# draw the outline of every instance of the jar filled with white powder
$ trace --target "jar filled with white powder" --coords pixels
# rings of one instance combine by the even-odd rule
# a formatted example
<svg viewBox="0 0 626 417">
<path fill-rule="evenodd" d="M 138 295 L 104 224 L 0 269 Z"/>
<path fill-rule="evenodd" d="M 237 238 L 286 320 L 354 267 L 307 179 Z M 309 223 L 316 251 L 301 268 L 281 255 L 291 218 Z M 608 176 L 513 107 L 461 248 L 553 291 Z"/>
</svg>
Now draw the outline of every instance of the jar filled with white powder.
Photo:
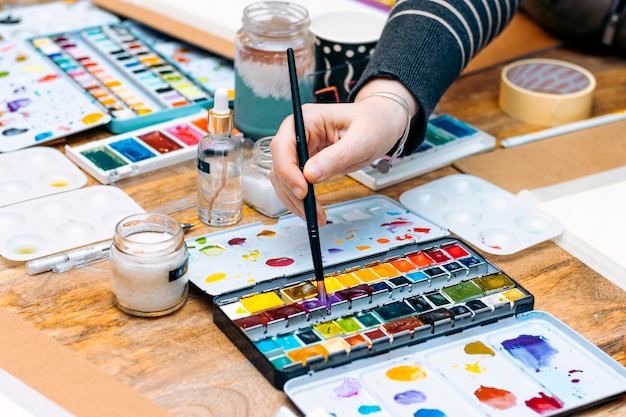
<svg viewBox="0 0 626 417">
<path fill-rule="evenodd" d="M 288 212 L 287 208 L 283 204 L 278 197 L 269 178 L 269 173 L 271 169 L 273 161 L 270 149 L 270 143 L 273 137 L 269 136 L 260 139 L 254 143 L 252 157 L 244 164 L 243 173 L 243 200 L 250 206 L 265 215 L 271 217 L 277 217 Z"/>
<path fill-rule="evenodd" d="M 180 223 L 167 215 L 148 213 L 130 215 L 122 220 L 116 225 L 110 256 L 110 280 L 114 304 L 128 314 L 147 317 L 161 316 L 177 310 L 185 303 L 188 295 L 188 252 L 184 237 L 184 232 Z"/>
</svg>

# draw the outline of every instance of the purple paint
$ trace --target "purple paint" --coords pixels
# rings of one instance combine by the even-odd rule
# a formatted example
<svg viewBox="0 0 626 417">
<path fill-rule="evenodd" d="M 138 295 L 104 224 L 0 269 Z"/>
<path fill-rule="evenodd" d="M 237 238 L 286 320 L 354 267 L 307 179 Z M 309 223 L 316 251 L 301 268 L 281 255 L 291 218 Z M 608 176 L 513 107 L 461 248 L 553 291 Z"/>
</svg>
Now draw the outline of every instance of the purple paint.
<svg viewBox="0 0 626 417">
<path fill-rule="evenodd" d="M 380 226 L 386 228 L 391 232 L 395 232 L 395 229 L 399 227 L 404 227 L 412 225 L 413 223 L 404 219 L 400 218 L 398 219 L 388 223 L 384 223 Z"/>
<path fill-rule="evenodd" d="M 394 401 L 400 404 L 404 405 L 408 405 L 412 404 L 419 403 L 426 401 L 426 396 L 423 392 L 415 390 L 408 390 L 394 395 Z"/>
<path fill-rule="evenodd" d="M 339 398 L 347 398 L 352 397 L 358 394 L 361 389 L 361 387 L 357 380 L 353 378 L 346 378 L 340 386 L 336 387 L 333 391 L 335 395 Z"/>
<path fill-rule="evenodd" d="M 234 246 L 238 245 L 242 245 L 246 242 L 246 238 L 233 238 L 228 241 L 228 243 L 229 245 Z"/>
<path fill-rule="evenodd" d="M 558 353 L 557 349 L 553 348 L 545 338 L 541 336 L 525 335 L 521 335 L 516 338 L 504 341 L 502 345 L 509 354 L 521 362 L 526 366 L 530 368 L 534 368 L 535 372 L 539 372 L 541 368 L 548 366 L 554 356 Z"/>
<path fill-rule="evenodd" d="M 571 377 L 576 373 L 581 373 L 584 371 L 580 370 L 571 370 L 568 372 L 568 376 Z M 571 382 L 574 383 L 579 383 L 580 381 L 580 379 L 578 378 L 572 378 Z"/>
<path fill-rule="evenodd" d="M 32 101 L 28 98 L 21 98 L 23 99 L 19 99 L 7 102 L 7 107 L 10 112 L 15 112 L 19 110 L 20 108 L 24 108 L 30 105 Z"/>
<path fill-rule="evenodd" d="M 343 249 L 337 248 L 329 248 L 328 251 L 330 253 L 338 253 L 343 252 Z"/>
</svg>

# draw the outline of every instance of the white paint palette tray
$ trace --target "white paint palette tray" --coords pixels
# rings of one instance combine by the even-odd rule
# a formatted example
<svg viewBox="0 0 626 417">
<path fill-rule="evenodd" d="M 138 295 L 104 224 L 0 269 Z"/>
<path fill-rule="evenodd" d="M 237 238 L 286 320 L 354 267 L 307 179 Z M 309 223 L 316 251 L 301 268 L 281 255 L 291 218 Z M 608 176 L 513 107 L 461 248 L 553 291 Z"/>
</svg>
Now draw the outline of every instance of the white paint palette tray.
<svg viewBox="0 0 626 417">
<path fill-rule="evenodd" d="M 478 177 L 465 174 L 458 174 L 445 177 L 407 191 L 401 195 L 400 200 L 403 205 L 427 219 L 449 230 L 480 249 L 492 254 L 505 255 L 514 253 L 546 240 L 552 239 L 562 233 L 563 227 L 559 221 L 520 198 Z"/>
<path fill-rule="evenodd" d="M 48 147 L 36 147 L 8 153 L 0 154 L 0 207 L 21 202 L 27 200 L 79 188 L 85 185 L 87 178 L 84 173 L 73 164 L 58 150 Z"/>
<path fill-rule="evenodd" d="M 39 198 L 0 208 L 0 255 L 7 259 L 18 261 L 26 261 L 77 247 L 112 238 L 115 226 L 122 218 L 132 214 L 145 212 L 140 206 L 119 188 L 108 186 L 93 186 Z"/>
</svg>

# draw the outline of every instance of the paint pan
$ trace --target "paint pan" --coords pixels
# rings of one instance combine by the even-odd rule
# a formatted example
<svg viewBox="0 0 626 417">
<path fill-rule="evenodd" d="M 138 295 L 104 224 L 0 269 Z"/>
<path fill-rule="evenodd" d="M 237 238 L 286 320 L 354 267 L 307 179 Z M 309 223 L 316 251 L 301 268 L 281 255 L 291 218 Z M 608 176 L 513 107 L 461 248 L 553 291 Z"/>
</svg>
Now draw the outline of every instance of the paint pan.
<svg viewBox="0 0 626 417">
<path fill-rule="evenodd" d="M 73 164 L 59 151 L 53 148 L 41 146 L 28 149 L 19 150 L 4 154 L 0 154 L 0 207 L 40 197 L 80 188 L 86 184 L 87 178 L 84 173 Z"/>
<path fill-rule="evenodd" d="M 77 31 L 36 36 L 29 39 L 30 44 L 64 75 L 109 114 L 112 120 L 106 126 L 112 133 L 121 133 L 191 114 L 201 109 L 207 109 L 213 104 L 212 92 L 179 67 L 176 63 L 159 52 L 129 25 L 122 22 L 86 28 Z"/>
<path fill-rule="evenodd" d="M 101 241 L 112 239 L 116 223 L 126 216 L 145 211 L 118 187 L 100 185 L 82 188 L 55 195 L 50 195 L 14 204 L 0 208 L 0 255 L 8 260 L 25 261 Z"/>
<path fill-rule="evenodd" d="M 189 116 L 178 118 L 151 126 L 99 140 L 76 146 L 65 145 L 65 155 L 102 184 L 108 184 L 185 161 L 191 160 L 196 156 L 198 143 L 208 132 L 200 127 L 206 128 L 206 112 L 202 111 Z"/>
</svg>

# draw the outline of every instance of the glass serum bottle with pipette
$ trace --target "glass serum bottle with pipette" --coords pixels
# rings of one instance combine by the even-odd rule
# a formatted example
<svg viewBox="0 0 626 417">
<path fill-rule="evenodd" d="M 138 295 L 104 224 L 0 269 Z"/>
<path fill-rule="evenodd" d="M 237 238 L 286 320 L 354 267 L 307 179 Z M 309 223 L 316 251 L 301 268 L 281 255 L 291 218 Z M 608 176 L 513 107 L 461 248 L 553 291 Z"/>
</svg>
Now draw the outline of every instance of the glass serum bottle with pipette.
<svg viewBox="0 0 626 417">
<path fill-rule="evenodd" d="M 243 158 L 243 143 L 240 137 L 233 137 L 232 132 L 234 124 L 233 119 L 234 111 L 229 108 L 228 93 L 225 88 L 218 88 L 215 93 L 213 108 L 208 111 L 208 134 L 199 142 L 197 155 L 198 187 L 198 214 L 200 221 L 211 226 L 226 226 L 235 224 L 241 220 L 242 212 L 242 180 Z"/>
</svg>

